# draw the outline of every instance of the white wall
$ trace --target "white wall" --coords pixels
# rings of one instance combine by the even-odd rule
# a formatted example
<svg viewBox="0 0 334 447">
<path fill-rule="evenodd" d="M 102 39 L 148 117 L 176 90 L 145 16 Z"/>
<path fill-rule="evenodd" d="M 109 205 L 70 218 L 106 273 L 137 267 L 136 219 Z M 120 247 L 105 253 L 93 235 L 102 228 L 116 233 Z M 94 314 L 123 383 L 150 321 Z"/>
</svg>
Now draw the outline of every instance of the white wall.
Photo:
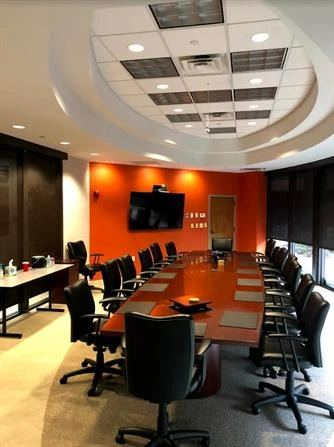
<svg viewBox="0 0 334 447">
<path fill-rule="evenodd" d="M 68 258 L 66 247 L 68 241 L 84 240 L 88 252 L 89 254 L 90 228 L 89 199 L 89 162 L 69 156 L 69 159 L 63 161 L 63 226 L 64 258 Z"/>
</svg>

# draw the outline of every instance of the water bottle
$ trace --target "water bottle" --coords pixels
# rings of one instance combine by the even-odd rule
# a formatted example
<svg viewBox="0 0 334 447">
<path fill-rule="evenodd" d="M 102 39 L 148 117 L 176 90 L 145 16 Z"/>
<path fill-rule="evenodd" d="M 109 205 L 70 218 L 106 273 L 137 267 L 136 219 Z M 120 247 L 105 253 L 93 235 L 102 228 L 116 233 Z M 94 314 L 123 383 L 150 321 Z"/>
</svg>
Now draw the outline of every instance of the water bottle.
<svg viewBox="0 0 334 447">
<path fill-rule="evenodd" d="M 46 258 L 46 267 L 52 267 L 52 260 L 49 254 Z"/>
</svg>

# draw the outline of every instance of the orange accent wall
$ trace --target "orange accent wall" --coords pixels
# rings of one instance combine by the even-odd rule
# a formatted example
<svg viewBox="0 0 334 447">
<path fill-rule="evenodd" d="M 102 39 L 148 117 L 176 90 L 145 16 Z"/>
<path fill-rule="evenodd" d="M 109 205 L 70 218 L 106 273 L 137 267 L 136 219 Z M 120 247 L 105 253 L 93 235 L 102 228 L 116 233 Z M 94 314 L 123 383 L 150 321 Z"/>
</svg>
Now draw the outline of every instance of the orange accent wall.
<svg viewBox="0 0 334 447">
<path fill-rule="evenodd" d="M 198 229 L 190 229 L 190 222 L 208 222 L 209 194 L 236 195 L 236 237 L 235 246 L 238 251 L 245 251 L 263 249 L 263 243 L 265 239 L 265 178 L 263 173 L 259 172 L 238 174 L 234 173 L 224 173 L 190 170 L 180 170 L 97 163 L 90 163 L 90 244 L 91 252 L 102 251 L 105 259 L 116 257 L 125 253 L 129 253 L 138 257 L 137 253 L 139 249 L 149 246 L 151 242 L 158 241 L 164 250 L 164 243 L 169 240 L 174 240 L 179 251 L 185 250 L 208 249 L 208 228 Z M 151 191 L 153 184 L 166 184 L 171 192 L 185 193 L 185 213 L 205 212 L 207 217 L 203 219 L 184 219 L 183 229 L 164 230 L 128 231 L 128 215 L 130 191 Z M 100 193 L 94 196 L 94 191 Z"/>
</svg>

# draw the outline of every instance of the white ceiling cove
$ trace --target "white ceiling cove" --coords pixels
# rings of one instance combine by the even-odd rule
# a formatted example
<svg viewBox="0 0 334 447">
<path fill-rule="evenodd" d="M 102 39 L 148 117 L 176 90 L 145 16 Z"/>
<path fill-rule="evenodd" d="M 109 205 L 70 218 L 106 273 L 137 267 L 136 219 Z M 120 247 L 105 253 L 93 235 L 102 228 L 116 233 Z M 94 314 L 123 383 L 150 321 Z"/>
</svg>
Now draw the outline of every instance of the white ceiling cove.
<svg viewBox="0 0 334 447">
<path fill-rule="evenodd" d="M 42 2 L 26 0 L 0 1 L 0 51 L 2 63 L 0 73 L 0 132 L 66 152 L 71 156 L 91 161 L 131 164 L 153 164 L 163 167 L 237 172 L 246 169 L 271 170 L 310 162 L 332 156 L 334 152 L 334 63 L 332 21 L 334 14 L 334 2 L 327 0 L 312 2 L 296 0 L 138 0 L 46 0 Z M 255 43 L 251 36 L 266 32 L 267 40 Z M 131 52 L 128 47 L 132 44 L 141 44 L 142 52 Z M 26 127 L 20 130 L 12 128 L 12 124 L 21 124 Z M 166 89 L 158 89 L 158 84 L 166 84 Z"/>
</svg>

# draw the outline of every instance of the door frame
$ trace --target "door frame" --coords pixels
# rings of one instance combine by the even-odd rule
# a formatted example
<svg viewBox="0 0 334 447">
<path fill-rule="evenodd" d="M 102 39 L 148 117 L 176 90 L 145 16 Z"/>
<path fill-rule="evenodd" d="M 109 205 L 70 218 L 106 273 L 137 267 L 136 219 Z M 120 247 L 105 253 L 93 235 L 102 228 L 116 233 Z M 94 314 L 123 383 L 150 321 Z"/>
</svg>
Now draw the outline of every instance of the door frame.
<svg viewBox="0 0 334 447">
<path fill-rule="evenodd" d="M 225 194 L 209 194 L 208 197 L 208 224 L 207 245 L 209 250 L 211 247 L 211 235 L 210 231 L 211 227 L 211 198 L 215 197 L 232 198 L 234 199 L 234 207 L 233 226 L 233 243 L 232 250 L 236 249 L 235 248 L 235 240 L 237 231 L 236 228 L 236 205 L 237 207 L 236 195 L 232 194 L 231 195 Z"/>
</svg>

